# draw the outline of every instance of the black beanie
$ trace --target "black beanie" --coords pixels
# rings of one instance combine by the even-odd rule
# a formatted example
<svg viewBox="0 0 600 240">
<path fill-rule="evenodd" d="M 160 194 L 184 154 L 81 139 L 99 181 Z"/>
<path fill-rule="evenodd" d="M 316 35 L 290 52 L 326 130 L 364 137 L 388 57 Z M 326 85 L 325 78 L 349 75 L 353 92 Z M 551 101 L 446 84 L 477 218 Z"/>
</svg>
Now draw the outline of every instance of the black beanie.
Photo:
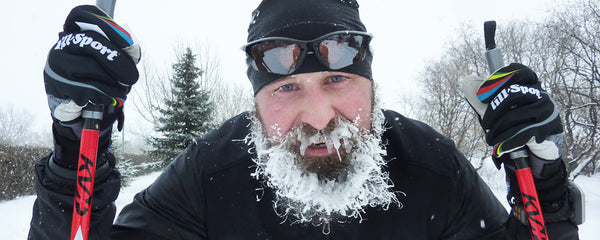
<svg viewBox="0 0 600 240">
<path fill-rule="evenodd" d="M 248 29 L 248 42 L 267 37 L 285 37 L 303 40 L 312 40 L 331 32 L 344 30 L 367 31 L 359 17 L 358 4 L 355 0 L 263 0 L 256 10 L 252 14 L 252 19 Z M 257 71 L 250 64 L 253 60 L 247 57 L 247 75 L 252 84 L 255 94 L 264 86 L 284 76 L 280 74 Z M 367 51 L 367 55 L 363 61 L 335 71 L 351 73 L 372 79 L 371 67 L 372 57 L 371 51 Z M 308 55 L 294 74 L 324 71 L 332 71 L 319 62 L 314 55 Z"/>
</svg>

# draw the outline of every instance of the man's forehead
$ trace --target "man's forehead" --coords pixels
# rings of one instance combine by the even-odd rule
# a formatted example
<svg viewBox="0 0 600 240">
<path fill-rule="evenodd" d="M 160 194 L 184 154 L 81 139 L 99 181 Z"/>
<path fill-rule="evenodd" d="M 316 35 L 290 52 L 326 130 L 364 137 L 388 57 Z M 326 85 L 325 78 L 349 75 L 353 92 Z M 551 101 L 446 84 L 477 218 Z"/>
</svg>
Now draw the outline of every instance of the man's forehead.
<svg viewBox="0 0 600 240">
<path fill-rule="evenodd" d="M 320 78 L 328 77 L 328 76 L 332 75 L 330 71 L 321 71 L 317 72 L 309 73 L 294 74 L 287 76 L 285 76 L 275 81 L 275 82 L 288 81 L 293 81 L 298 82 L 307 81 L 309 82 L 315 79 Z"/>
</svg>

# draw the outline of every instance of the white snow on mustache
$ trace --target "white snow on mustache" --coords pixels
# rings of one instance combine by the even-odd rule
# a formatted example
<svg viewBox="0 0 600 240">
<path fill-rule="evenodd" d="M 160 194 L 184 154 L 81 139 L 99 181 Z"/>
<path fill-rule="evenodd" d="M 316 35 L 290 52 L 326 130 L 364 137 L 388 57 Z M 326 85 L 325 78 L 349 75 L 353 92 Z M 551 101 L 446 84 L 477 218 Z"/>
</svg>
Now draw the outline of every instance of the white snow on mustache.
<svg viewBox="0 0 600 240">
<path fill-rule="evenodd" d="M 322 131 L 318 131 L 316 134 L 309 136 L 302 134 L 300 128 L 296 128 L 292 136 L 295 135 L 297 140 L 301 143 L 299 148 L 301 157 L 305 155 L 305 150 L 311 145 L 324 143 L 326 146 L 329 153 L 330 153 L 335 149 L 341 162 L 341 157 L 339 152 L 341 144 L 344 143 L 344 149 L 349 152 L 352 147 L 349 141 L 341 141 L 347 139 L 354 137 L 358 137 L 359 130 L 357 126 L 353 124 L 345 124 L 344 127 L 337 127 L 332 131 L 328 133 L 323 133 Z M 336 124 L 339 125 L 341 120 L 338 117 Z M 278 139 L 274 140 L 278 142 Z"/>
<path fill-rule="evenodd" d="M 252 123 L 252 130 L 247 139 L 247 143 L 255 145 L 257 158 L 252 160 L 256 163 L 256 171 L 251 175 L 275 191 L 274 208 L 278 215 L 282 216 L 284 223 L 288 218 L 292 223 L 310 223 L 317 226 L 323 225 L 328 228 L 332 220 L 344 221 L 348 218 L 363 220 L 361 215 L 365 212 L 365 207 L 381 207 L 386 210 L 392 202 L 401 208 L 401 204 L 391 189 L 394 185 L 389 178 L 388 173 L 382 170 L 386 163 L 382 156 L 386 153 L 381 144 L 381 136 L 383 132 L 383 113 L 379 110 L 374 110 L 373 119 L 373 128 L 370 132 L 366 130 L 360 130 L 357 125 L 345 119 L 339 118 L 335 119 L 337 126 L 329 133 L 319 133 L 312 136 L 302 136 L 297 129 L 289 131 L 285 136 L 277 139 L 268 139 L 265 134 L 260 121 L 256 116 L 251 117 Z M 320 179 L 315 173 L 307 171 L 298 165 L 307 146 L 324 141 L 329 149 L 339 151 L 343 142 L 345 150 L 349 153 L 350 163 L 347 177 L 343 181 Z M 301 143 L 300 154 L 296 153 L 295 146 L 297 140 Z M 281 143 L 271 146 L 274 140 Z"/>
</svg>

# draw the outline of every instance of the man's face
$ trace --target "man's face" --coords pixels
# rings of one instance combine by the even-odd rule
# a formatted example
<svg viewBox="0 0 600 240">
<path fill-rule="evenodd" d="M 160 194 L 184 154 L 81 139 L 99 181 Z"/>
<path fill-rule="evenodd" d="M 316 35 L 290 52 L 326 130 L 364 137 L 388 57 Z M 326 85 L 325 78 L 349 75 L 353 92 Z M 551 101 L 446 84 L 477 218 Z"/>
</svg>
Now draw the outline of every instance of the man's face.
<svg viewBox="0 0 600 240">
<path fill-rule="evenodd" d="M 370 130 L 373 101 L 373 90 L 372 81 L 359 75 L 340 72 L 315 72 L 287 76 L 266 86 L 257 93 L 256 98 L 257 112 L 271 144 L 280 144 L 292 129 L 300 131 L 294 151 L 304 158 L 297 164 L 306 170 L 317 173 L 320 178 L 327 177 L 338 177 L 330 175 L 341 172 L 348 162 L 342 157 L 345 153 L 341 139 L 332 139 L 327 136 L 335 126 L 334 119 L 339 118 L 345 119 L 353 123 L 361 130 Z"/>
<path fill-rule="evenodd" d="M 358 75 L 335 72 L 316 72 L 289 76 L 274 82 L 261 89 L 256 96 L 256 110 L 253 118 L 250 142 L 254 144 L 256 149 L 256 170 L 253 176 L 265 181 L 266 185 L 275 191 L 274 205 L 281 216 L 302 223 L 310 223 L 314 225 L 327 224 L 338 218 L 358 218 L 367 206 L 388 206 L 392 203 L 397 203 L 397 199 L 391 190 L 392 184 L 383 168 L 385 163 L 381 155 L 386 153 L 381 144 L 381 137 L 384 118 L 381 111 L 373 109 L 373 86 L 371 81 Z"/>
<path fill-rule="evenodd" d="M 261 89 L 256 96 L 256 105 L 260 119 L 269 138 L 276 139 L 284 136 L 292 128 L 307 125 L 317 130 L 323 130 L 336 117 L 342 117 L 357 124 L 358 128 L 370 129 L 373 100 L 373 90 L 372 81 L 359 75 L 340 72 L 315 72 L 288 76 L 269 84 Z M 330 155 L 323 146 L 313 145 L 307 148 L 305 153 L 309 156 L 321 156 Z"/>
</svg>

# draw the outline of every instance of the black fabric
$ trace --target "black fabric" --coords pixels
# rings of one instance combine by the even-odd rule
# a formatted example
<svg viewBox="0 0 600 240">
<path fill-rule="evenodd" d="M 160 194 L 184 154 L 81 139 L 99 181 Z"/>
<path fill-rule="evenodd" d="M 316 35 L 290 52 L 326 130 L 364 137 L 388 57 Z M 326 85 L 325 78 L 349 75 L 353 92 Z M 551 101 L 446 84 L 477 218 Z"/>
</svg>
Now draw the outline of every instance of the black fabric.
<svg viewBox="0 0 600 240">
<path fill-rule="evenodd" d="M 72 213 L 76 186 L 74 180 L 52 171 L 49 165 L 49 156 L 39 161 L 35 166 L 36 176 L 36 181 L 35 186 L 37 198 L 34 202 L 28 240 L 34 240 L 63 239 L 70 239 Z M 104 240 L 109 239 L 110 230 L 116 210 L 114 203 L 118 195 L 120 187 L 120 173 L 114 167 L 108 171 L 96 171 L 90 226 L 90 240 Z"/>
<path fill-rule="evenodd" d="M 523 145 L 534 136 L 539 144 L 551 135 L 562 133 L 562 126 L 557 108 L 550 98 L 547 92 L 542 89 L 541 84 L 536 74 L 531 69 L 521 64 L 513 63 L 508 66 L 500 69 L 495 73 L 508 73 L 517 71 L 507 79 L 501 78 L 497 81 L 493 81 L 488 79 L 480 89 L 480 91 L 485 88 L 500 81 L 505 81 L 502 85 L 487 98 L 482 101 L 489 104 L 484 116 L 482 117 L 481 122 L 482 127 L 486 130 L 486 140 L 488 144 L 492 146 L 503 142 L 501 149 L 507 150 Z"/>
<path fill-rule="evenodd" d="M 80 30 L 80 26 L 75 22 L 81 22 L 93 24 L 99 27 L 116 46 L 120 48 L 125 48 L 131 46 L 132 44 L 130 37 L 124 37 L 121 35 L 123 31 L 105 12 L 94 5 L 81 5 L 72 9 L 67 17 L 63 26 L 64 32 L 76 32 Z"/>
<path fill-rule="evenodd" d="M 48 55 L 47 63 L 44 70 L 44 81 L 47 94 L 62 99 L 72 99 L 79 105 L 84 105 L 89 101 L 99 104 L 113 105 L 113 98 L 120 98 L 124 101 L 132 85 L 137 81 L 139 74 L 132 58 L 122 50 L 124 44 L 122 39 L 116 31 L 91 13 L 101 11 L 94 6 L 78 6 L 71 11 L 64 25 L 64 31 L 60 33 L 58 42 L 53 46 Z M 83 30 L 74 21 L 82 21 L 87 24 L 97 25 L 110 39 L 95 31 Z"/>
<path fill-rule="evenodd" d="M 391 206 L 388 212 L 378 208 L 367 208 L 362 217 L 362 224 L 355 220 L 343 224 L 333 223 L 330 235 L 322 235 L 322 228 L 285 222 L 275 214 L 272 205 L 272 191 L 263 187 L 256 179 L 250 176 L 254 169 L 249 148 L 243 141 L 249 132 L 247 114 L 242 114 L 227 121 L 218 129 L 200 138 L 186 149 L 158 178 L 151 186 L 136 195 L 133 202 L 124 208 L 113 226 L 111 239 L 345 239 L 529 239 L 529 232 L 509 215 L 465 158 L 458 153 L 450 140 L 440 135 L 424 124 L 404 117 L 394 112 L 386 111 L 386 130 L 383 143 L 387 145 L 388 170 L 403 207 Z M 577 227 L 567 221 L 551 224 L 550 238 L 554 240 L 573 239 L 577 234 Z M 64 191 L 49 187 L 38 189 L 38 201 L 51 203 L 54 195 Z M 31 239 L 42 239 L 43 234 L 56 235 L 55 229 L 35 226 L 35 231 L 30 232 Z M 36 206 L 69 211 L 72 205 L 64 204 Z M 38 168 L 39 178 L 46 182 L 54 181 L 53 176 L 44 176 L 44 168 Z M 114 215 L 102 212 L 103 222 L 112 223 Z M 91 232 L 112 232 L 107 228 L 101 228 Z M 101 198 L 116 192 L 103 192 Z M 55 219 L 57 224 L 66 220 Z M 34 215 L 33 223 L 40 217 Z M 95 183 L 103 186 L 103 180 Z"/>
<path fill-rule="evenodd" d="M 323 235 L 322 228 L 297 224 L 291 225 L 276 215 L 272 207 L 273 193 L 270 189 L 258 190 L 264 187 L 250 175 L 254 171 L 247 145 L 242 141 L 248 133 L 248 121 L 245 114 L 232 119 L 219 129 L 206 135 L 184 151 L 150 187 L 137 195 L 133 203 L 124 209 L 115 224 L 117 239 L 129 239 L 132 229 L 150 231 L 159 239 L 403 239 L 504 239 L 504 224 L 508 214 L 466 160 L 456 152 L 451 141 L 436 133 L 424 124 L 409 120 L 395 113 L 387 112 L 388 128 L 384 137 L 388 149 L 389 171 L 400 201 L 404 204 L 401 208 L 392 205 L 388 211 L 377 208 L 367 208 L 361 224 L 356 219 L 343 224 L 335 223 L 331 226 L 331 235 Z M 487 227 L 484 231 L 480 226 L 483 218 Z"/>
<path fill-rule="evenodd" d="M 248 42 L 266 37 L 279 36 L 283 36 L 307 40 L 316 38 L 321 35 L 338 30 L 347 30 L 366 31 L 365 27 L 360 20 L 358 8 L 358 3 L 354 0 L 289 0 L 263 0 L 257 8 L 252 12 L 252 19 L 248 29 Z M 305 27 L 304 31 L 296 31 L 296 27 Z"/>
<path fill-rule="evenodd" d="M 303 40 L 312 40 L 331 32 L 342 30 L 367 31 L 359 17 L 358 4 L 355 0 L 263 0 L 256 10 L 252 14 L 252 19 L 248 29 L 248 42 L 267 37 L 285 37 Z M 247 75 L 253 87 L 255 94 L 263 87 L 269 83 L 285 76 L 279 74 L 256 71 L 251 65 L 247 63 Z M 372 80 L 371 63 L 373 58 L 370 49 L 365 59 L 358 63 L 335 71 L 357 74 Z M 294 73 L 295 74 L 324 71 L 332 71 L 317 60 L 315 56 L 309 55 Z M 252 60 L 247 57 L 246 61 L 250 64 Z"/>
<path fill-rule="evenodd" d="M 542 212 L 546 222 L 554 222 L 558 220 L 567 220 L 573 213 L 569 207 L 568 194 L 568 178 L 565 164 L 560 159 L 549 164 L 545 168 L 550 169 L 542 176 L 533 179 L 537 192 Z M 507 156 L 503 156 L 504 167 L 509 188 L 508 189 L 507 199 L 511 206 L 523 207 L 523 203 L 518 182 L 517 177 L 515 172 L 516 168 L 513 161 Z"/>
<path fill-rule="evenodd" d="M 571 222 L 565 221 L 559 222 L 551 222 L 546 224 L 548 232 L 548 239 L 553 240 L 574 240 L 579 239 L 578 232 L 578 227 Z M 529 230 L 526 226 L 522 224 L 515 218 L 510 218 L 507 223 L 507 227 L 509 234 L 508 239 L 524 240 L 528 240 L 532 239 Z"/>
<path fill-rule="evenodd" d="M 80 146 L 80 136 L 76 136 L 71 128 L 63 126 L 59 121 L 55 120 L 52 128 L 54 143 L 54 152 L 52 160 L 58 165 L 67 169 L 76 170 L 78 165 Z M 100 157 L 108 152 L 110 141 L 110 129 L 104 131 L 108 133 L 99 135 L 98 144 L 97 158 L 96 166 L 102 166 L 107 162 L 105 157 Z M 80 122 L 82 120 L 76 120 Z"/>
</svg>

